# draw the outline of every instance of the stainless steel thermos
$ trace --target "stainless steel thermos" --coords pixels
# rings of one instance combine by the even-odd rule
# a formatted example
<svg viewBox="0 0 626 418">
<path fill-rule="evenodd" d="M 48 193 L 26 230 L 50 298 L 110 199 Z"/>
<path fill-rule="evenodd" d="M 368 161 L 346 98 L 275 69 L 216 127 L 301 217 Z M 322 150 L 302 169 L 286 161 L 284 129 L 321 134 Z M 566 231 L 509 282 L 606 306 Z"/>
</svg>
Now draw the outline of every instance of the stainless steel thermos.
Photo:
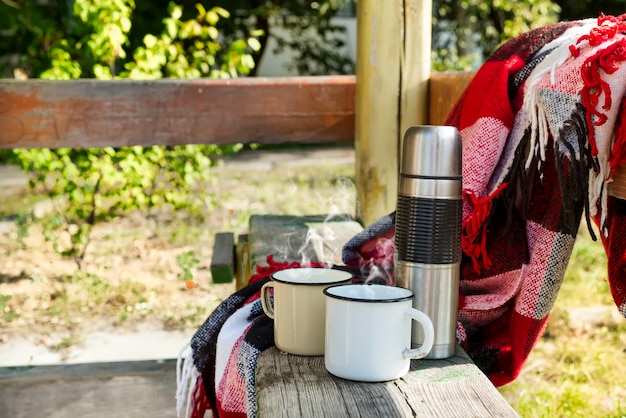
<svg viewBox="0 0 626 418">
<path fill-rule="evenodd" d="M 413 306 L 427 314 L 432 320 L 435 330 L 435 340 L 433 348 L 427 358 L 438 359 L 452 357 L 455 352 L 461 253 L 462 181 L 461 137 L 457 128 L 445 126 L 413 126 L 405 132 L 400 171 L 395 226 L 394 274 L 397 285 L 411 289 L 415 294 Z M 420 346 L 423 341 L 423 334 L 420 327 L 414 323 L 412 333 L 412 346 Z"/>
</svg>

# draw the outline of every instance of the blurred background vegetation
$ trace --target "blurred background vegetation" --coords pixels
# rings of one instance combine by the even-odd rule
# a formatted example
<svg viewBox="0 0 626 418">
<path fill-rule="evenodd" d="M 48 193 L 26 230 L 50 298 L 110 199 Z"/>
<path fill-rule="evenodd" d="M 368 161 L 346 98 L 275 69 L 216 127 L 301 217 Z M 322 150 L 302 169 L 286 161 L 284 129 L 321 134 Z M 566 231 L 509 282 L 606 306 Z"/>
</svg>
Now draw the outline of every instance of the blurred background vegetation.
<svg viewBox="0 0 626 418">
<path fill-rule="evenodd" d="M 127 77 L 138 78 L 180 77 L 233 77 L 241 75 L 254 75 L 272 37 L 276 40 L 277 50 L 288 48 L 297 51 L 292 66 L 302 75 L 325 74 L 346 74 L 354 71 L 354 63 L 341 51 L 343 40 L 333 35 L 343 29 L 331 21 L 334 16 L 354 16 L 358 2 L 354 0 L 330 0 L 312 1 L 290 0 L 177 0 L 0 0 L 0 74 L 7 76 L 54 79 Z M 433 60 L 435 68 L 475 68 L 501 43 L 529 29 L 556 21 L 596 17 L 601 13 L 618 15 L 624 12 L 624 1 L 618 0 L 433 0 Z"/>
</svg>

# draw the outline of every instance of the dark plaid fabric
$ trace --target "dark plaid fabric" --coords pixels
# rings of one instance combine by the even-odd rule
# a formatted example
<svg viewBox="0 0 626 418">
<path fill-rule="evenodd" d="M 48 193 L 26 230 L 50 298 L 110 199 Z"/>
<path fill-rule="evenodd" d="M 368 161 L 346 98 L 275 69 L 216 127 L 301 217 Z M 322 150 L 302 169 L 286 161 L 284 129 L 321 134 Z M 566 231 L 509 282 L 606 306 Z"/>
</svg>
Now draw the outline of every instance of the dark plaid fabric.
<svg viewBox="0 0 626 418">
<path fill-rule="evenodd" d="M 259 306 L 258 294 L 261 288 L 270 278 L 265 277 L 239 290 L 224 301 L 207 319 L 194 335 L 191 342 L 194 364 L 201 375 L 204 392 L 196 393 L 199 398 L 206 396 L 214 414 L 220 417 L 220 411 L 223 407 L 221 399 L 218 407 L 217 387 L 215 383 L 217 343 L 219 332 L 229 318 L 246 304 L 256 302 Z M 242 361 L 248 363 L 255 360 L 259 353 L 264 349 L 273 345 L 273 329 L 271 320 L 260 311 L 258 305 L 246 319 L 250 324 L 244 339 L 245 350 Z M 227 409 L 240 411 L 244 417 L 247 410 L 246 397 L 241 397 L 236 406 L 227 403 Z M 236 372 L 234 376 L 242 379 L 239 385 L 245 393 L 245 377 Z M 195 410 L 197 416 L 204 416 L 205 410 Z M 195 404 L 207 404 L 200 399 L 196 399 Z"/>
</svg>

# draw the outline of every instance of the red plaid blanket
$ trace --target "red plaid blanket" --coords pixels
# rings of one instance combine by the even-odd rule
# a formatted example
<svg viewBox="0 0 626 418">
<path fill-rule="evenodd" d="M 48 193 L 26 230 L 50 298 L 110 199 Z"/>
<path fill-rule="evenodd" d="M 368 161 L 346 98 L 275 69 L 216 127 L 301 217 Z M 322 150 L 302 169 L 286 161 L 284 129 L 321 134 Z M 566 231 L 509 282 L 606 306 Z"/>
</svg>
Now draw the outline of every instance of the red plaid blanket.
<svg viewBox="0 0 626 418">
<path fill-rule="evenodd" d="M 483 65 L 445 122 L 458 128 L 463 138 L 463 252 L 457 337 L 468 354 L 496 385 L 503 385 L 515 379 L 544 328 L 560 288 L 583 214 L 592 233 L 591 222 L 597 224 L 608 258 L 608 279 L 617 308 L 626 316 L 626 201 L 607 196 L 606 186 L 626 158 L 626 15 L 555 24 L 528 32 L 502 46 Z M 286 267 L 271 261 L 269 270 L 257 272 L 252 284 L 226 299 L 200 328 L 190 343 L 191 351 L 178 368 L 178 415 L 202 416 L 209 407 L 216 416 L 256 416 L 254 365 L 259 352 L 273 344 L 272 322 L 261 311 L 257 293 L 270 271 Z M 393 279 L 394 214 L 381 218 L 345 245 L 343 261 L 366 278 L 371 273 Z"/>
<path fill-rule="evenodd" d="M 592 220 L 599 226 L 608 258 L 609 283 L 617 306 L 622 314 L 626 314 L 626 202 L 607 196 L 606 186 L 626 156 L 626 114 L 624 109 L 626 85 L 626 15 L 618 17 L 602 16 L 598 19 L 560 23 L 528 32 L 498 49 L 481 68 L 448 117 L 446 124 L 458 127 L 463 139 L 463 253 L 460 292 L 458 337 L 468 354 L 496 385 L 503 385 L 515 379 L 545 326 L 561 285 L 583 213 L 593 235 Z M 365 271 L 373 265 L 388 265 L 391 255 L 389 245 L 393 243 L 393 216 L 383 218 L 348 243 L 343 254 L 347 264 L 364 266 Z"/>
</svg>

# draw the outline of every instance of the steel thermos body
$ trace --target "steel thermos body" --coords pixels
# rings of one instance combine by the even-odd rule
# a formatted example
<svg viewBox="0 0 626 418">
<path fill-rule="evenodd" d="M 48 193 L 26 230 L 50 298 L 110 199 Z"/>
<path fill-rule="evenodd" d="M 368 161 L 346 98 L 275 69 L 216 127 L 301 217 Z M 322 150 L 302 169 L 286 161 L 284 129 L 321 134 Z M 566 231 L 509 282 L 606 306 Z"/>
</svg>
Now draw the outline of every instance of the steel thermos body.
<svg viewBox="0 0 626 418">
<path fill-rule="evenodd" d="M 411 289 L 415 294 L 413 306 L 427 314 L 432 320 L 435 330 L 435 340 L 433 348 L 427 358 L 438 359 L 452 357 L 455 352 L 461 253 L 462 184 L 461 136 L 457 128 L 445 126 L 414 126 L 407 130 L 404 137 L 402 158 L 400 170 L 395 226 L 394 274 L 397 285 Z M 418 325 L 414 323 L 412 333 L 412 346 L 420 346 L 423 341 L 423 333 Z"/>
</svg>

